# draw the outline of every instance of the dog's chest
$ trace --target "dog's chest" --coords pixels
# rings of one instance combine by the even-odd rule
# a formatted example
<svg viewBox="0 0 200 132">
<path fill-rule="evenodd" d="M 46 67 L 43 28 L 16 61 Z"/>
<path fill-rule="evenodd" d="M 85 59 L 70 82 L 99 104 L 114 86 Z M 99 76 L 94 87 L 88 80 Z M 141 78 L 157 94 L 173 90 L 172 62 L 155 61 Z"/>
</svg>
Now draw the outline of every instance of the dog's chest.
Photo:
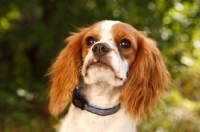
<svg viewBox="0 0 200 132">
<path fill-rule="evenodd" d="M 117 113 L 107 116 L 99 116 L 78 108 L 72 105 L 70 108 L 69 112 L 66 116 L 61 122 L 59 129 L 59 132 L 136 132 L 136 123 L 134 123 L 127 118 L 123 110 L 124 109 L 119 110 Z"/>
</svg>

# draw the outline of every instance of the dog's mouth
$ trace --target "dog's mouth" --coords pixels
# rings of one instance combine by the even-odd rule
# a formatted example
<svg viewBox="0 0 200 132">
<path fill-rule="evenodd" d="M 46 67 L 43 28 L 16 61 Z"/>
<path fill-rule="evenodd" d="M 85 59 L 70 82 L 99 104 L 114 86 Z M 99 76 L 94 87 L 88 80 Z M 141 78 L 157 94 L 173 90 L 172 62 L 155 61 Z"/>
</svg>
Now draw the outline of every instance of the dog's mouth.
<svg viewBox="0 0 200 132">
<path fill-rule="evenodd" d="M 94 62 L 96 61 L 89 61 L 89 62 L 86 68 L 86 74 L 85 74 L 87 77 L 87 71 L 91 68 L 97 68 L 102 69 L 98 72 L 103 72 L 104 69 L 109 70 L 112 72 L 114 73 L 112 74 L 114 74 L 116 79 L 123 80 L 123 78 L 122 78 L 118 76 L 117 76 L 116 72 L 112 66 L 105 62 L 99 61 Z"/>
<path fill-rule="evenodd" d="M 107 69 L 109 69 L 114 72 L 114 68 L 113 70 L 112 66 L 110 66 L 110 65 L 103 62 L 97 61 L 99 62 L 93 62 L 89 63 L 86 69 L 88 70 L 90 68 L 95 67 L 99 67 L 100 68 L 101 67 Z"/>
</svg>

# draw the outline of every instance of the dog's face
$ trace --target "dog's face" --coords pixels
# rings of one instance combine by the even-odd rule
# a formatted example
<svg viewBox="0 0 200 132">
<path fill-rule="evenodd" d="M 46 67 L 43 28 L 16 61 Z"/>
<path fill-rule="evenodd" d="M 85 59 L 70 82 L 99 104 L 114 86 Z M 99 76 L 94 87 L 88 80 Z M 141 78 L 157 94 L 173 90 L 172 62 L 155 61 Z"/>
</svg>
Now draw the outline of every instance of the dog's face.
<svg viewBox="0 0 200 132">
<path fill-rule="evenodd" d="M 154 41 L 144 36 L 130 25 L 117 21 L 102 21 L 88 27 L 81 29 L 76 33 L 72 33 L 72 35 L 67 38 L 68 45 L 64 48 L 49 70 L 48 74 L 50 77 L 50 101 L 49 108 L 51 113 L 56 116 L 61 112 L 72 99 L 72 92 L 79 80 L 80 74 L 82 74 L 85 83 L 89 85 L 101 83 L 106 83 L 114 87 L 121 87 L 119 102 L 120 101 L 122 107 L 129 113 L 131 117 L 138 118 L 145 113 L 146 109 L 151 110 L 151 106 L 155 105 L 159 99 L 160 95 L 165 91 L 165 86 L 170 83 L 170 76 L 164 64 L 160 53 Z"/>
<path fill-rule="evenodd" d="M 125 82 L 130 66 L 132 65 L 135 58 L 137 51 L 136 37 L 130 32 L 129 26 L 120 22 L 116 21 L 104 21 L 99 23 L 98 23 L 92 27 L 90 31 L 85 34 L 83 41 L 82 56 L 83 60 L 82 75 L 84 79 L 84 82 L 88 84 L 100 83 L 102 82 L 107 83 L 112 86 L 121 86 Z"/>
</svg>

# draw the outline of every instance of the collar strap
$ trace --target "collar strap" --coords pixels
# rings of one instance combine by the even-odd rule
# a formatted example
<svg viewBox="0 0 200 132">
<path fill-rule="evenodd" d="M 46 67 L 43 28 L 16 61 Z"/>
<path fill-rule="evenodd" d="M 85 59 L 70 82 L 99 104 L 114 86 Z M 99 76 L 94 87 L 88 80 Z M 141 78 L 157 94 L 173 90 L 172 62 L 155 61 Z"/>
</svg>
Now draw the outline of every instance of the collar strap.
<svg viewBox="0 0 200 132">
<path fill-rule="evenodd" d="M 81 86 L 77 86 L 73 91 L 73 98 L 72 102 L 74 105 L 82 110 L 86 110 L 90 112 L 101 116 L 105 116 L 113 114 L 117 112 L 120 108 L 120 104 L 117 105 L 111 108 L 108 108 L 104 109 L 95 107 L 89 104 L 86 99 L 83 99 L 85 98 L 81 95 L 80 90 L 82 88 Z"/>
</svg>

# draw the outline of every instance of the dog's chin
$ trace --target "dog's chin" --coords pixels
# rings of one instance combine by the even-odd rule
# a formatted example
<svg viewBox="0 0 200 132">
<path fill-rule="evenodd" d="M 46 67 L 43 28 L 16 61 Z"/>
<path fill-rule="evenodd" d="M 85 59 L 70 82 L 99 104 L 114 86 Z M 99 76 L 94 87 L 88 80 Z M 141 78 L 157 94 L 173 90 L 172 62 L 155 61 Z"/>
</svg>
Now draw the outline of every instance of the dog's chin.
<svg viewBox="0 0 200 132">
<path fill-rule="evenodd" d="M 84 77 L 84 80 L 86 84 L 91 84 L 89 85 L 93 84 L 104 83 L 112 86 L 115 87 L 121 86 L 124 82 L 125 79 L 121 78 L 117 76 L 116 77 L 115 71 L 112 69 L 113 68 L 102 63 L 96 63 L 91 65 L 87 68 L 86 73 Z"/>
</svg>

